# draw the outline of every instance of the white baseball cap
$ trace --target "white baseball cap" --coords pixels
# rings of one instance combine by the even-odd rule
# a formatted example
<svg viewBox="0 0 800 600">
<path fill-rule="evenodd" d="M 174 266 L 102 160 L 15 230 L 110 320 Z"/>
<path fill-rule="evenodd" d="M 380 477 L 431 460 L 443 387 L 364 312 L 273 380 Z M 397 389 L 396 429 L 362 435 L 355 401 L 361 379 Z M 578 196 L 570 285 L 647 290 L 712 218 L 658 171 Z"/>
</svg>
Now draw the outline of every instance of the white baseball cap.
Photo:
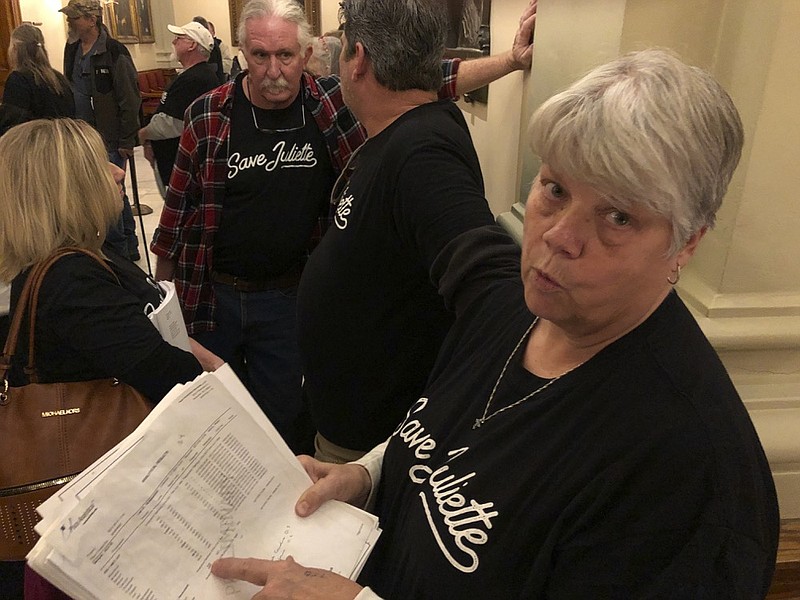
<svg viewBox="0 0 800 600">
<path fill-rule="evenodd" d="M 182 26 L 167 25 L 168 30 L 175 35 L 184 35 L 196 42 L 206 50 L 210 52 L 214 45 L 214 41 L 212 36 L 208 30 L 199 23 L 195 22 L 190 22 Z"/>
</svg>

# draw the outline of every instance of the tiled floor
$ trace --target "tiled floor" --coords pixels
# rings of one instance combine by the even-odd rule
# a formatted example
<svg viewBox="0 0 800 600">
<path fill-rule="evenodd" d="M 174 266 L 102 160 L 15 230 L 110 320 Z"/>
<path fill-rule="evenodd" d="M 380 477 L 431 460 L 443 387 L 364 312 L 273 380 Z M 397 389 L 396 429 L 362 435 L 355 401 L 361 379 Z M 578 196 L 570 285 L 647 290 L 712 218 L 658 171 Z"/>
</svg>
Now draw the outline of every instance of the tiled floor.
<svg viewBox="0 0 800 600">
<path fill-rule="evenodd" d="M 135 215 L 136 231 L 139 242 L 139 250 L 142 258 L 136 263 L 144 270 L 148 271 L 147 259 L 143 250 L 149 247 L 155 229 L 158 223 L 164 204 L 155 182 L 154 171 L 144 157 L 142 147 L 136 147 L 135 152 L 135 167 L 139 201 L 140 205 L 146 205 L 154 210 L 151 214 L 140 217 Z M 134 204 L 134 196 L 131 178 L 133 169 L 129 167 L 126 182 L 126 190 L 132 205 Z M 152 271 L 155 272 L 155 257 L 150 252 L 150 260 Z M 143 224 L 144 237 L 142 233 L 142 224 Z"/>
</svg>

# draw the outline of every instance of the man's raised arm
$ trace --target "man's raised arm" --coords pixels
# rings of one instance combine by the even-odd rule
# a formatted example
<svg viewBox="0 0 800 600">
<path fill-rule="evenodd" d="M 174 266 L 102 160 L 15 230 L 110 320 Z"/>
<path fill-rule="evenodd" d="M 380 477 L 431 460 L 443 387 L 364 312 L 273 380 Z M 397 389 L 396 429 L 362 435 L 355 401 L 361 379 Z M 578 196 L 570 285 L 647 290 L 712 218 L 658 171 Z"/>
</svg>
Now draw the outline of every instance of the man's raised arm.
<svg viewBox="0 0 800 600">
<path fill-rule="evenodd" d="M 456 82 L 456 92 L 460 95 L 488 84 L 516 70 L 523 70 L 531 68 L 533 49 L 533 38 L 536 18 L 537 0 L 531 0 L 520 18 L 520 23 L 513 42 L 512 49 L 504 53 L 473 60 L 462 61 L 459 67 Z"/>
</svg>

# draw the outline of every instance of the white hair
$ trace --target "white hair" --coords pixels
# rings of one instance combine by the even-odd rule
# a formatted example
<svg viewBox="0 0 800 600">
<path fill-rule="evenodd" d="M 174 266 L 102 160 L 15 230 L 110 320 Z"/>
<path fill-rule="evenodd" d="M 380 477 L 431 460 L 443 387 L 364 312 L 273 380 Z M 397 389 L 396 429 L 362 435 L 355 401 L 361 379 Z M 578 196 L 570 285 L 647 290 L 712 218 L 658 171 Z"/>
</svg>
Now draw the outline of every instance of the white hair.
<svg viewBox="0 0 800 600">
<path fill-rule="evenodd" d="M 304 10 L 295 0 L 249 0 L 242 10 L 238 27 L 238 37 L 240 46 L 244 46 L 246 41 L 246 21 L 253 18 L 264 18 L 275 16 L 297 25 L 298 29 L 298 42 L 302 49 L 310 48 L 312 41 L 312 34 L 311 27 L 306 18 Z"/>
<path fill-rule="evenodd" d="M 610 197 L 622 207 L 641 204 L 670 219 L 674 231 L 669 254 L 676 252 L 702 227 L 711 227 L 740 157 L 744 135 L 739 115 L 729 95 L 711 75 L 702 69 L 685 64 L 669 51 L 652 49 L 628 54 L 595 69 L 564 91 L 547 100 L 533 115 L 529 131 L 533 151 L 548 165 L 590 185 Z"/>
</svg>

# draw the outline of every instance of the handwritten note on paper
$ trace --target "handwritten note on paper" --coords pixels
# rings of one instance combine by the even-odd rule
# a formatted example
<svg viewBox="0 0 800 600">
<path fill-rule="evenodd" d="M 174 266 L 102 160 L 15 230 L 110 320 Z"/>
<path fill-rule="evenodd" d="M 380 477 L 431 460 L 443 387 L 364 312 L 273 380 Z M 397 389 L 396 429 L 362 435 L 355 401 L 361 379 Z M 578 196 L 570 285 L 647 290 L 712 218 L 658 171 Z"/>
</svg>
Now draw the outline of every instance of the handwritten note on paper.
<svg viewBox="0 0 800 600">
<path fill-rule="evenodd" d="M 96 598 L 222 598 L 251 598 L 254 592 L 250 584 L 223 584 L 208 573 L 211 562 L 221 556 L 255 556 L 283 558 L 291 554 L 298 562 L 353 576 L 377 537 L 377 525 L 373 517 L 341 503 L 329 503 L 313 516 L 303 520 L 293 513 L 297 497 L 311 482 L 269 423 L 259 423 L 257 406 L 247 408 L 229 392 L 229 387 L 240 393 L 237 382 L 227 381 L 233 373 L 222 372 L 219 377 L 207 373 L 183 388 L 181 393 L 165 399 L 158 413 L 129 449 L 83 492 L 64 514 L 54 516 L 52 505 L 46 508 L 48 529 L 32 555 L 34 569 L 72 577 Z"/>
</svg>

